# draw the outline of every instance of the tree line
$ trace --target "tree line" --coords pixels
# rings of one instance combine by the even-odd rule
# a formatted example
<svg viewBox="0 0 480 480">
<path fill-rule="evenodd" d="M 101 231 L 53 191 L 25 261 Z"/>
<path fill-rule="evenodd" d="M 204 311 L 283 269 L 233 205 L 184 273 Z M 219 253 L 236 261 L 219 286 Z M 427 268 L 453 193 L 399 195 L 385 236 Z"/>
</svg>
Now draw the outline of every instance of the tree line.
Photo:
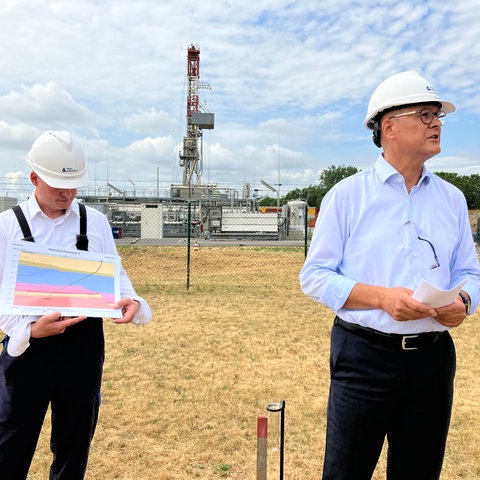
<svg viewBox="0 0 480 480">
<path fill-rule="evenodd" d="M 318 207 L 326 193 L 338 182 L 360 171 L 356 167 L 343 165 L 339 166 L 332 165 L 321 172 L 318 185 L 311 185 L 307 187 L 293 190 L 280 199 L 282 205 L 292 200 L 305 200 L 309 206 Z M 469 210 L 476 210 L 480 209 L 480 174 L 465 175 L 461 175 L 457 173 L 445 172 L 434 172 L 438 176 L 459 188 L 465 196 Z M 277 199 L 270 197 L 265 197 L 259 202 L 260 206 L 277 206 Z"/>
</svg>

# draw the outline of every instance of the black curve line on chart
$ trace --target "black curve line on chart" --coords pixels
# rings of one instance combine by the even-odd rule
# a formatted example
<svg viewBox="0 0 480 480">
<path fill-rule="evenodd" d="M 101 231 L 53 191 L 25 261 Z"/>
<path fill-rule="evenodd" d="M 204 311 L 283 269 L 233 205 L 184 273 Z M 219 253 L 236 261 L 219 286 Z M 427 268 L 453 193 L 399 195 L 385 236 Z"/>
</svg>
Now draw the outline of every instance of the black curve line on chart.
<svg viewBox="0 0 480 480">
<path fill-rule="evenodd" d="M 46 296 L 42 297 L 44 298 L 48 298 L 52 297 L 52 295 L 60 293 L 63 290 L 89 277 L 90 276 L 95 275 L 101 268 L 103 264 L 103 260 L 101 260 L 97 269 L 93 272 L 87 274 L 73 282 L 69 284 L 63 286 L 59 289 L 50 293 Z M 48 284 L 48 280 L 41 270 L 40 273 L 44 279 Z"/>
</svg>

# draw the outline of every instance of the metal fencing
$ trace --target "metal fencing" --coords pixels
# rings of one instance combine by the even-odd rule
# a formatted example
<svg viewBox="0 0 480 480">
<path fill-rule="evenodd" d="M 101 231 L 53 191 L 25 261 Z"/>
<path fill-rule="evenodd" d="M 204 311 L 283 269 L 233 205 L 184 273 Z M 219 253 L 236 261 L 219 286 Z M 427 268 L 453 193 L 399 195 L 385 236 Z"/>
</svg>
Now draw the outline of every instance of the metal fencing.
<svg viewBox="0 0 480 480">
<path fill-rule="evenodd" d="M 286 293 L 294 286 L 298 286 L 298 274 L 304 260 L 313 229 L 316 211 L 311 209 L 303 202 L 278 209 L 272 208 L 252 212 L 244 209 L 204 206 L 193 202 L 174 206 L 158 204 L 141 205 L 139 215 L 135 219 L 135 214 L 115 213 L 112 218 L 112 229 L 123 264 L 127 272 L 136 271 L 133 281 L 136 288 L 151 289 L 161 289 L 166 292 L 172 289 L 194 290 L 207 293 L 215 291 L 245 293 L 254 289 L 268 289 L 275 283 L 276 291 L 283 286 Z"/>
<path fill-rule="evenodd" d="M 298 287 L 298 273 L 304 261 L 318 210 L 310 207 L 303 201 L 292 201 L 282 206 L 270 207 L 259 206 L 256 198 L 246 195 L 241 198 L 220 194 L 214 190 L 196 188 L 195 192 L 176 187 L 169 198 L 126 196 L 85 196 L 78 197 L 81 202 L 102 212 L 109 221 L 124 266 L 136 287 L 147 289 L 176 289 L 228 292 L 231 286 L 233 292 L 247 292 L 256 289 L 269 289 L 272 284 L 285 287 L 285 292 L 294 285 Z M 10 208 L 18 202 L 16 198 L 0 197 L 0 211 Z"/>
</svg>

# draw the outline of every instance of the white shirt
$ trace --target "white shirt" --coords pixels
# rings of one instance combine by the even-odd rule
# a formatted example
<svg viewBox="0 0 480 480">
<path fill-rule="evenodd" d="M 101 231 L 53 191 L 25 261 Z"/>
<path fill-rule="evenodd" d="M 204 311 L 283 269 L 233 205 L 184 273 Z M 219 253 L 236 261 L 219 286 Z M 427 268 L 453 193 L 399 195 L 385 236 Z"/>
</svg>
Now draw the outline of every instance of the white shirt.
<svg viewBox="0 0 480 480">
<path fill-rule="evenodd" d="M 73 201 L 70 207 L 63 216 L 53 219 L 45 215 L 39 206 L 33 193 L 29 200 L 20 204 L 29 225 L 35 242 L 46 245 L 59 246 L 72 250 L 76 249 L 76 236 L 79 232 L 79 209 L 77 201 Z M 89 242 L 88 251 L 118 255 L 109 223 L 102 213 L 92 208 L 87 206 L 87 234 Z M 37 320 L 39 316 L 11 315 L 0 315 L 0 329 L 10 337 L 8 345 L 8 353 L 12 356 L 17 356 L 23 353 L 29 345 L 30 331 L 30 324 Z M 0 214 L 0 279 L 3 275 L 6 248 L 11 240 L 23 239 L 23 234 L 13 210 L 10 209 Z M 145 324 L 151 320 L 152 314 L 148 303 L 137 295 L 125 271 L 122 266 L 120 274 L 120 294 L 121 298 L 129 297 L 139 301 L 141 307 L 131 323 L 138 324 Z"/>
<path fill-rule="evenodd" d="M 323 199 L 307 258 L 300 274 L 300 283 L 305 294 L 330 308 L 344 320 L 385 332 L 406 334 L 447 329 L 431 317 L 407 322 L 395 321 L 387 312 L 377 309 L 348 309 L 342 308 L 356 282 L 387 287 L 406 287 L 414 290 L 422 278 L 442 289 L 449 289 L 466 279 L 463 289 L 470 295 L 473 312 L 478 307 L 480 286 L 480 270 L 470 226 L 466 201 L 461 191 L 424 168 L 421 179 L 409 194 L 403 178 L 381 155 L 374 166 L 345 179 L 333 187 Z M 431 268 L 435 263 L 434 250 L 440 264 L 440 268 Z"/>
</svg>

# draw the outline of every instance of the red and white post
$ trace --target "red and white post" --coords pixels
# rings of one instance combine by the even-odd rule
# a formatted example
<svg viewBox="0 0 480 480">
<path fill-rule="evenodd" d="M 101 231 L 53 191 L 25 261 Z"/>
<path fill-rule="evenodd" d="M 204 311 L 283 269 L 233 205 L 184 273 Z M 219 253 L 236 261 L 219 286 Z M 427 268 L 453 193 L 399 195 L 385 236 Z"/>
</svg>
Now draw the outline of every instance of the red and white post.
<svg viewBox="0 0 480 480">
<path fill-rule="evenodd" d="M 256 480 L 267 480 L 267 444 L 268 416 L 259 416 L 257 419 L 257 473 Z"/>
</svg>

